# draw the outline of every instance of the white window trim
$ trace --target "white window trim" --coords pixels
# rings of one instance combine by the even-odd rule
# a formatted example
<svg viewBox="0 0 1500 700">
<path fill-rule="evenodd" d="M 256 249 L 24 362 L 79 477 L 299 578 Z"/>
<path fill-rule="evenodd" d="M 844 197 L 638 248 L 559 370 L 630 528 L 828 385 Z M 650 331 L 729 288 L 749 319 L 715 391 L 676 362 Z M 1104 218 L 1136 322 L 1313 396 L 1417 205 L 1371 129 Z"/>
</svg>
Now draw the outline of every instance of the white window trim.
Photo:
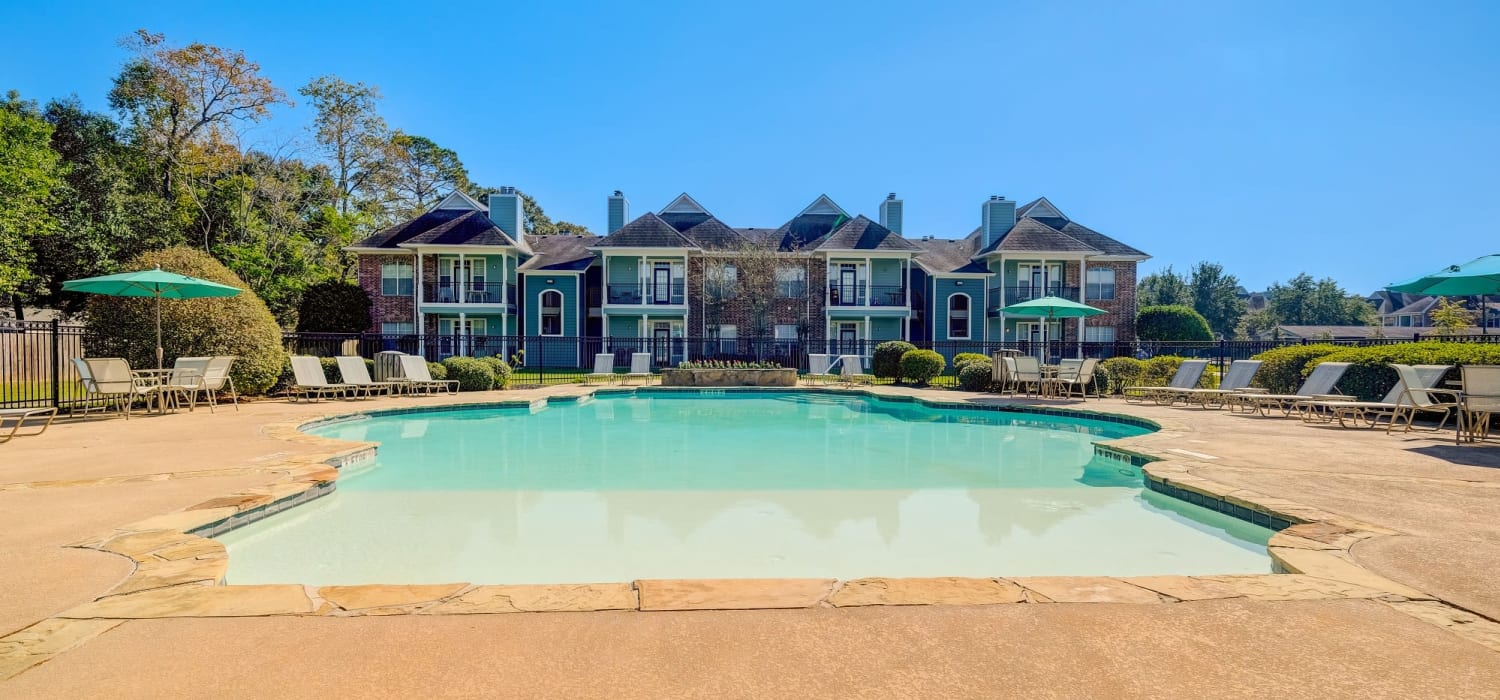
<svg viewBox="0 0 1500 700">
<path fill-rule="evenodd" d="M 403 260 L 392 260 L 381 263 L 381 273 L 380 280 L 382 296 L 395 297 L 402 297 L 415 296 L 415 271 L 412 262 Z M 386 274 L 386 268 L 391 266 L 404 268 L 407 273 L 405 277 L 397 276 L 389 278 Z M 390 294 L 385 292 L 385 283 L 387 279 L 396 280 L 398 293 Z M 401 280 L 410 280 L 412 284 L 412 293 L 406 294 L 399 293 Z"/>
<path fill-rule="evenodd" d="M 563 323 L 565 319 L 564 307 L 565 299 L 560 290 L 552 289 L 542 290 L 538 297 L 538 335 L 552 337 L 559 337 L 563 335 Z M 555 294 L 558 298 L 557 314 L 558 318 L 557 333 L 549 333 L 545 332 L 546 305 L 544 299 L 550 294 Z"/>
<path fill-rule="evenodd" d="M 953 292 L 948 297 L 946 303 L 945 319 L 946 323 L 945 334 L 948 340 L 968 340 L 972 338 L 973 322 L 973 297 L 966 292 Z M 965 318 L 965 333 L 962 337 L 951 334 L 953 313 L 952 300 L 959 295 L 966 298 L 969 308 L 964 312 Z"/>
</svg>

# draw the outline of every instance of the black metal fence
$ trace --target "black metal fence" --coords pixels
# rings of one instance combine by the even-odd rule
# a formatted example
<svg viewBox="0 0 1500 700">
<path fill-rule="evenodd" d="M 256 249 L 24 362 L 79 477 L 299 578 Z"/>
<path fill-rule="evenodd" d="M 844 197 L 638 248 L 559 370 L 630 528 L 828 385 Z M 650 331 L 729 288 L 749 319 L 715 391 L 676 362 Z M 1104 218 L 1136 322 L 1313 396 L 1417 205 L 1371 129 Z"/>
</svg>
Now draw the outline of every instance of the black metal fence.
<svg viewBox="0 0 1500 700">
<path fill-rule="evenodd" d="M 85 401 L 83 385 L 72 359 L 83 356 L 83 326 L 52 321 L 18 321 L 0 320 L 0 407 L 64 407 Z"/>
</svg>

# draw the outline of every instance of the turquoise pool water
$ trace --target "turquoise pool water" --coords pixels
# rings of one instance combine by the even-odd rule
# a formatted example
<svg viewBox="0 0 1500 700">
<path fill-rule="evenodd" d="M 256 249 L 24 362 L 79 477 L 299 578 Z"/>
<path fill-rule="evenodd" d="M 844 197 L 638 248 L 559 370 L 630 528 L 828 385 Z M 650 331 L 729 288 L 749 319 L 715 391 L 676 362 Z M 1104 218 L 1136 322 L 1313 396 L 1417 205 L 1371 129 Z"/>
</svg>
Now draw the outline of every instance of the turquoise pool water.
<svg viewBox="0 0 1500 700">
<path fill-rule="evenodd" d="M 533 583 L 620 581 L 644 578 L 1097 575 L 1269 572 L 1268 530 L 1146 490 L 1138 468 L 1093 456 L 1093 442 L 1142 434 L 1146 429 L 1120 423 L 1002 412 L 942 409 L 857 397 L 787 392 L 702 396 L 659 393 L 609 396 L 579 403 L 554 403 L 543 410 L 483 409 L 395 414 L 331 424 L 313 431 L 323 436 L 380 442 L 378 459 L 345 469 L 334 494 L 227 534 L 231 583 Z"/>
</svg>

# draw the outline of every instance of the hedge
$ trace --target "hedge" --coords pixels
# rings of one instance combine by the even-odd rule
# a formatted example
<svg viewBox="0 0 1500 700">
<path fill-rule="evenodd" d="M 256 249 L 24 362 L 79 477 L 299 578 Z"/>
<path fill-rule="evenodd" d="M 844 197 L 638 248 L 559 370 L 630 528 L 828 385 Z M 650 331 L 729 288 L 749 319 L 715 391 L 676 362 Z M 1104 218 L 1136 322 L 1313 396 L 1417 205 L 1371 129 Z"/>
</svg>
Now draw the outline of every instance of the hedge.
<svg viewBox="0 0 1500 700">
<path fill-rule="evenodd" d="M 1098 370 L 1102 370 L 1106 378 L 1106 392 L 1111 395 L 1118 394 L 1127 386 L 1139 386 L 1139 378 L 1144 368 L 1144 361 L 1131 357 L 1116 357 L 1107 359 L 1100 363 Z"/>
<path fill-rule="evenodd" d="M 1362 400 L 1379 400 L 1397 383 L 1397 375 L 1389 364 L 1426 365 L 1500 365 L 1500 344 L 1423 341 L 1422 342 L 1340 348 L 1335 352 L 1324 355 L 1308 363 L 1308 370 L 1322 362 L 1347 362 L 1352 363 L 1336 386 L 1344 393 L 1356 395 Z M 1460 371 L 1455 367 L 1445 379 L 1457 379 Z"/>
<path fill-rule="evenodd" d="M 1136 319 L 1136 334 L 1139 339 L 1149 341 L 1213 341 L 1212 331 L 1206 319 L 1191 307 L 1179 305 L 1146 306 L 1140 310 Z"/>
<path fill-rule="evenodd" d="M 903 341 L 888 341 L 877 344 L 874 350 L 871 371 L 877 377 L 902 380 L 901 361 L 904 354 L 916 349 L 913 344 Z"/>
<path fill-rule="evenodd" d="M 988 391 L 992 388 L 993 372 L 993 363 L 989 360 L 975 360 L 971 359 L 959 366 L 957 373 L 959 388 L 966 391 L 973 391 L 977 392 Z"/>
<path fill-rule="evenodd" d="M 1261 360 L 1262 364 L 1251 383 L 1252 386 L 1266 389 L 1275 394 L 1292 394 L 1300 387 L 1312 362 L 1335 352 L 1345 349 L 1344 346 L 1326 344 L 1295 345 L 1274 349 L 1256 355 L 1252 358 Z"/>
<path fill-rule="evenodd" d="M 952 366 L 957 370 L 962 368 L 962 366 L 970 362 L 978 361 L 991 362 L 990 358 L 984 354 L 978 353 L 965 352 L 954 354 L 952 362 Z"/>
<path fill-rule="evenodd" d="M 913 381 L 919 385 L 925 385 L 933 378 L 941 374 L 946 366 L 946 362 L 940 353 L 930 350 L 915 349 L 902 354 L 900 362 L 900 369 L 902 377 Z"/>
<path fill-rule="evenodd" d="M 513 371 L 510 365 L 498 357 L 491 356 L 478 359 L 490 366 L 495 378 L 493 388 L 500 389 L 504 389 L 509 387 Z"/>
<path fill-rule="evenodd" d="M 243 395 L 263 395 L 276 384 L 287 361 L 281 329 L 265 304 L 232 271 L 207 254 L 193 248 L 180 246 L 141 254 L 125 266 L 135 271 L 154 267 L 239 288 L 241 293 L 233 297 L 186 299 L 165 299 L 160 302 L 164 361 L 169 368 L 177 357 L 231 355 L 237 358 L 230 371 L 237 391 Z M 125 357 L 135 370 L 156 367 L 156 300 L 149 297 L 117 297 L 90 295 L 83 344 L 89 357 Z"/>
<path fill-rule="evenodd" d="M 443 364 L 447 371 L 448 378 L 458 380 L 460 391 L 488 391 L 495 385 L 496 379 L 494 371 L 489 364 L 477 358 L 457 356 L 444 359 Z"/>
</svg>

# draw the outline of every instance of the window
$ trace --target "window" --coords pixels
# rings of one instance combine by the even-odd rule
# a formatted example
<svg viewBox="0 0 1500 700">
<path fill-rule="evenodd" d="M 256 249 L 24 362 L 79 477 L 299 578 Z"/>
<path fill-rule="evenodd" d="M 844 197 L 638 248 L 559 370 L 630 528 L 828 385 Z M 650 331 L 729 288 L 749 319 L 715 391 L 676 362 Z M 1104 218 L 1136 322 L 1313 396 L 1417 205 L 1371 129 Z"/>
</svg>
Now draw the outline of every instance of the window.
<svg viewBox="0 0 1500 700">
<path fill-rule="evenodd" d="M 709 330 L 711 337 L 716 338 L 718 342 L 719 353 L 733 354 L 738 352 L 737 335 L 737 326 L 732 324 L 722 324 L 715 326 L 710 326 Z"/>
<path fill-rule="evenodd" d="M 413 267 L 411 263 L 402 261 L 394 261 L 381 264 L 381 291 L 384 296 L 413 296 Z"/>
<path fill-rule="evenodd" d="M 970 297 L 966 294 L 954 294 L 949 296 L 948 305 L 948 338 L 953 339 L 967 339 L 970 335 Z"/>
<path fill-rule="evenodd" d="M 540 326 L 541 335 L 557 336 L 562 335 L 563 316 L 562 311 L 563 297 L 561 292 L 556 290 L 548 290 L 542 292 L 540 296 L 541 305 Z"/>
<path fill-rule="evenodd" d="M 729 297 L 734 295 L 737 279 L 737 269 L 734 265 L 726 263 L 715 264 L 711 263 L 706 268 L 705 290 L 709 295 L 721 297 Z"/>
<path fill-rule="evenodd" d="M 1086 274 L 1086 300 L 1113 300 L 1115 296 L 1115 270 L 1106 268 L 1102 269 L 1087 269 Z"/>
<path fill-rule="evenodd" d="M 777 296 L 781 298 L 800 298 L 806 296 L 806 270 L 800 267 L 780 266 L 775 269 L 777 288 Z"/>
<path fill-rule="evenodd" d="M 1110 326 L 1085 326 L 1084 331 L 1084 342 L 1095 343 L 1111 343 L 1115 341 L 1115 328 Z"/>
<path fill-rule="evenodd" d="M 406 322 L 383 322 L 381 325 L 381 333 L 387 335 L 410 335 L 415 333 L 414 323 Z"/>
<path fill-rule="evenodd" d="M 797 340 L 798 336 L 797 325 L 793 324 L 777 324 L 774 329 L 774 338 L 777 340 Z"/>
</svg>

